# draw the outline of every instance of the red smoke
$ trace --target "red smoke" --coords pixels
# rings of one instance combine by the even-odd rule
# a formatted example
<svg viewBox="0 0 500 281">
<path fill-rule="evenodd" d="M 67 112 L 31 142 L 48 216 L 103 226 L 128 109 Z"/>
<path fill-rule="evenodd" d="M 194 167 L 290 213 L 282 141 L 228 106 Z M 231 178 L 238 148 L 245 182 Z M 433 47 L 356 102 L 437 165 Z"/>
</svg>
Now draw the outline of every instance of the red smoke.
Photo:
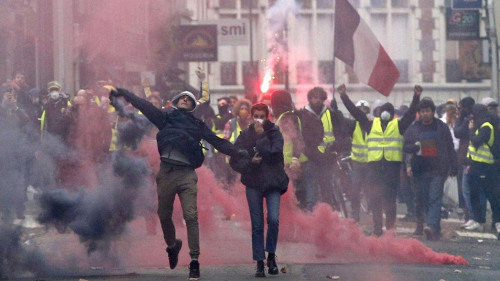
<svg viewBox="0 0 500 281">
<path fill-rule="evenodd" d="M 280 233 L 277 252 L 281 262 L 291 262 L 295 263 L 314 262 L 354 263 L 359 262 L 394 263 L 453 264 L 469 264 L 464 258 L 444 253 L 435 252 L 416 239 L 412 239 L 396 237 L 390 232 L 379 238 L 365 236 L 362 229 L 351 219 L 342 219 L 325 204 L 321 204 L 311 213 L 305 213 L 296 207 L 296 201 L 291 188 L 282 198 L 280 214 Z M 236 184 L 231 195 L 221 188 L 210 171 L 205 167 L 201 167 L 197 172 L 199 177 L 198 188 L 198 206 L 200 226 L 201 252 L 201 264 L 231 264 L 252 262 L 251 257 L 251 240 L 250 223 L 247 204 L 244 192 L 245 187 L 240 184 Z M 179 238 L 187 242 L 185 228 L 181 221 L 180 206 L 176 200 L 175 220 Z M 189 264 L 187 244 L 186 248 L 181 251 L 180 260 L 181 264 Z M 167 263 L 167 255 L 162 251 L 157 262 Z M 158 243 L 164 247 L 164 242 L 159 238 Z M 232 220 L 226 221 L 230 215 Z M 150 259 L 143 256 L 142 259 Z"/>
</svg>

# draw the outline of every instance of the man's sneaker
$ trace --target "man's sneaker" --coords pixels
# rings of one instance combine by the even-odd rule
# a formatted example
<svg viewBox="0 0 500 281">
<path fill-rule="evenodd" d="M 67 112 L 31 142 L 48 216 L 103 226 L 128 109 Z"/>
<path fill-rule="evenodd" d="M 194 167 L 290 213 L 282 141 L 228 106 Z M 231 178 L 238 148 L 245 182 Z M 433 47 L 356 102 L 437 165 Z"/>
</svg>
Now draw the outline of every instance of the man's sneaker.
<svg viewBox="0 0 500 281">
<path fill-rule="evenodd" d="M 464 228 L 466 229 L 466 230 L 482 232 L 484 231 L 484 227 L 483 224 L 479 223 L 474 221 L 472 224 Z"/>
<path fill-rule="evenodd" d="M 189 266 L 189 275 L 188 280 L 198 280 L 200 276 L 200 273 L 199 264 L 198 260 L 192 260 Z"/>
<path fill-rule="evenodd" d="M 264 270 L 265 272 L 264 265 L 264 261 L 260 260 L 261 261 L 257 261 L 257 265 L 256 270 L 255 277 L 266 277 L 265 273 Z"/>
<path fill-rule="evenodd" d="M 169 261 L 169 265 L 171 269 L 174 269 L 176 266 L 178 262 L 178 255 L 182 247 L 182 240 L 178 239 L 176 239 L 176 241 L 173 247 L 167 247 L 166 250 L 168 254 Z"/>
<path fill-rule="evenodd" d="M 268 273 L 271 275 L 277 275 L 279 272 L 278 267 L 276 261 L 276 255 L 273 253 L 269 253 L 268 256 L 267 261 Z"/>
<path fill-rule="evenodd" d="M 460 226 L 461 228 L 465 228 L 473 224 L 474 222 L 475 224 L 475 221 L 471 219 L 469 220 L 465 223 Z"/>
</svg>

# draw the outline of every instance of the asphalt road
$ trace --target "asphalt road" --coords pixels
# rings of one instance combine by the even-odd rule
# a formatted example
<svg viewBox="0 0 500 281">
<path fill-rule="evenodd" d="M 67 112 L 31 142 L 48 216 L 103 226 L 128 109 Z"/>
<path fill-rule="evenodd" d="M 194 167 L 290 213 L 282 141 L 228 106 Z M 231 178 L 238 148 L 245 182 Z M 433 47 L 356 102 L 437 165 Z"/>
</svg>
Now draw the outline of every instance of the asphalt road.
<svg viewBox="0 0 500 281">
<path fill-rule="evenodd" d="M 413 264 L 393 262 L 359 262 L 349 263 L 325 260 L 321 258 L 311 258 L 309 263 L 307 253 L 310 248 L 306 243 L 285 242 L 279 245 L 281 255 L 278 260 L 279 266 L 286 273 L 281 273 L 277 276 L 266 276 L 274 280 L 336 280 L 347 281 L 370 280 L 393 281 L 433 280 L 438 281 L 467 280 L 500 281 L 500 241 L 496 240 L 494 235 L 486 233 L 457 232 L 460 223 L 457 219 L 443 220 L 443 238 L 438 241 L 427 241 L 422 237 L 416 237 L 436 252 L 447 253 L 457 256 L 462 256 L 470 263 L 466 265 Z M 168 270 L 166 256 L 163 251 L 163 245 L 161 235 L 149 237 L 137 232 L 123 244 L 138 244 L 154 246 L 145 249 L 147 262 L 141 262 L 131 254 L 128 262 L 116 267 L 107 267 L 96 262 L 90 267 L 82 266 L 70 273 L 66 272 L 63 276 L 57 274 L 35 278 L 27 274 L 9 280 L 72 280 L 78 281 L 91 280 L 187 280 L 189 258 L 184 254 L 175 270 Z M 248 233 L 244 231 L 238 234 L 235 227 L 239 223 L 228 220 L 220 220 L 219 227 L 232 232 L 232 238 L 246 243 L 238 256 L 238 249 L 228 249 L 228 254 L 232 253 L 235 257 L 221 262 L 211 262 L 207 265 L 201 264 L 201 280 L 256 280 L 253 275 L 255 267 L 250 258 L 248 247 Z M 35 242 L 41 247 L 54 252 L 56 248 L 59 255 L 64 252 L 73 257 L 80 243 L 73 233 L 60 234 L 56 232 L 38 229 L 40 233 L 32 234 L 31 242 Z M 412 237 L 413 223 L 398 221 L 397 237 Z M 362 224 L 365 229 L 371 228 L 369 218 L 363 218 Z M 305 258 L 298 262 L 293 261 L 303 251 Z M 210 252 L 205 255 L 210 256 Z"/>
</svg>

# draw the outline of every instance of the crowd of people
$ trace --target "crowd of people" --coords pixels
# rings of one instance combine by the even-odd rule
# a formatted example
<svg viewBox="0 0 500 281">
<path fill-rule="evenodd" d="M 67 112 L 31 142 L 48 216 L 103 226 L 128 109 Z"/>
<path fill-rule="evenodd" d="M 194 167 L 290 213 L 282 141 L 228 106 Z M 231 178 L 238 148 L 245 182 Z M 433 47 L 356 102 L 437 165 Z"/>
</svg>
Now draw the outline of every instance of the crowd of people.
<svg viewBox="0 0 500 281">
<path fill-rule="evenodd" d="M 261 95 L 258 103 L 232 96 L 217 99 L 217 114 L 210 105 L 210 95 L 204 72 L 198 69 L 197 74 L 200 79 L 200 94 L 183 91 L 167 102 L 155 91 L 145 90 L 135 94 L 125 89 L 108 86 L 112 81 L 99 81 L 72 95 L 66 94 L 58 81 L 50 81 L 45 89 L 29 88 L 22 72 L 18 72 L 1 87 L 0 138 L 4 149 L 0 151 L 2 176 L 0 203 L 3 221 L 23 219 L 27 185 L 44 190 L 61 187 L 71 190 L 81 187 L 94 188 L 97 181 L 84 171 L 97 168 L 111 159 L 113 151 L 125 149 L 148 158 L 152 172 L 147 199 L 151 206 L 145 213 L 148 233 L 154 234 L 156 228 L 154 212 L 158 213 L 172 270 L 176 267 L 183 240 L 177 238 L 172 216 L 175 196 L 179 196 L 186 225 L 191 260 L 189 277 L 195 279 L 200 276 L 198 258 L 200 254 L 197 203 L 197 181 L 196 168 L 206 165 L 229 194 L 238 178 L 245 186 L 251 221 L 253 258 L 257 263 L 256 277 L 265 277 L 266 250 L 268 274 L 279 274 L 275 256 L 278 236 L 280 196 L 287 191 L 291 181 L 298 208 L 311 213 L 319 203 L 329 204 L 333 210 L 339 211 L 339 199 L 332 190 L 335 179 L 342 176 L 335 161 L 350 157 L 350 178 L 343 179 L 343 188 L 351 204 L 349 216 L 359 222 L 363 208 L 372 214 L 374 236 L 383 236 L 383 226 L 387 231 L 395 228 L 398 196 L 407 206 L 407 215 L 402 219 L 416 223 L 415 235 L 423 235 L 430 240 L 440 239 L 444 186 L 449 177 L 457 177 L 459 208 L 464 212 L 464 228 L 471 231 L 485 231 L 487 200 L 491 205 L 492 214 L 490 230 L 500 233 L 500 186 L 497 143 L 499 121 L 496 102 L 488 97 L 478 104 L 470 97 L 436 106 L 431 98 L 421 96 L 424 88 L 415 85 L 411 104 L 397 109 L 390 103 L 371 105 L 365 100 L 351 101 L 344 84 L 337 88 L 329 104 L 327 92 L 322 87 L 313 87 L 307 94 L 308 104 L 300 109 L 295 107 L 290 92 L 283 90 Z M 142 115 L 150 121 L 139 142 L 126 142 L 120 136 L 121 124 L 136 115 Z M 264 240 L 264 198 L 267 206 L 267 234 Z M 123 114 L 122 102 L 129 109 L 136 108 L 132 115 Z M 339 111 L 336 97 L 340 98 L 348 112 Z M 363 197 L 369 204 L 362 208 Z"/>
</svg>

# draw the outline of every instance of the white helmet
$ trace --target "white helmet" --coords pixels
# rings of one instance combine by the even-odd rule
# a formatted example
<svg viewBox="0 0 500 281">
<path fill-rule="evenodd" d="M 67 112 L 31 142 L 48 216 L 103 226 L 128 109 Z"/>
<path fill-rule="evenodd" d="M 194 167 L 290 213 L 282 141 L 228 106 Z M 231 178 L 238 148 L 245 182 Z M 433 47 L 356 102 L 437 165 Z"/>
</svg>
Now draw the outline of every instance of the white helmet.
<svg viewBox="0 0 500 281">
<path fill-rule="evenodd" d="M 361 107 L 361 106 L 365 107 L 370 108 L 370 105 L 368 101 L 364 100 L 359 100 L 356 104 L 355 106 L 357 107 Z"/>
</svg>

